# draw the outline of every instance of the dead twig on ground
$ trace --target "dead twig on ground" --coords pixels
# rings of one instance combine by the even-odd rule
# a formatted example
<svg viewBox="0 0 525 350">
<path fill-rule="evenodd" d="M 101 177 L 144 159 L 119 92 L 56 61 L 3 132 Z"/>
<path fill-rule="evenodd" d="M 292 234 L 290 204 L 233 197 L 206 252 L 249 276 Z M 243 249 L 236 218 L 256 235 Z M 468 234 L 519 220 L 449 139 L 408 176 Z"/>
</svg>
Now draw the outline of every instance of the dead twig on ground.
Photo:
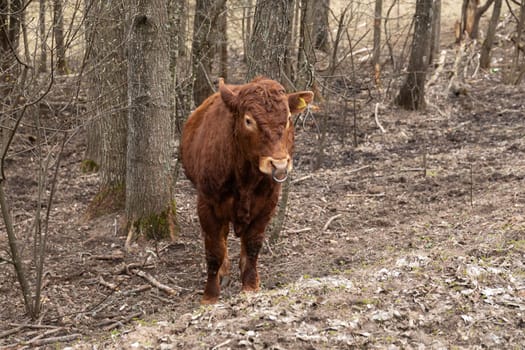
<svg viewBox="0 0 525 350">
<path fill-rule="evenodd" d="M 78 333 L 73 334 L 61 336 L 38 339 L 30 343 L 26 343 L 24 344 L 35 346 L 39 346 L 63 342 L 69 342 L 77 339 L 81 337 L 82 335 Z"/>
<path fill-rule="evenodd" d="M 386 133 L 385 129 L 383 127 L 380 122 L 378 117 L 379 109 L 379 103 L 376 103 L 375 108 L 374 117 L 376 125 L 378 126 L 382 133 Z"/>
<path fill-rule="evenodd" d="M 39 341 L 39 340 L 48 338 L 48 336 L 65 330 L 64 328 L 60 327 L 57 328 L 48 330 L 32 338 L 28 341 L 26 342 L 29 344 L 33 344 Z"/>
<path fill-rule="evenodd" d="M 129 263 L 131 264 L 123 265 L 120 266 L 112 273 L 117 275 L 124 274 L 128 274 L 128 275 L 132 274 L 131 270 L 139 268 L 148 268 L 153 267 L 153 264 L 147 264 L 147 265 L 140 263 Z"/>
<path fill-rule="evenodd" d="M 213 347 L 212 350 L 217 350 L 224 346 L 228 344 L 233 340 L 231 339 L 227 339 L 227 340 Z"/>
<path fill-rule="evenodd" d="M 337 214 L 329 218 L 325 225 L 323 227 L 322 231 L 326 231 L 329 227 L 332 222 L 337 219 L 341 217 L 343 215 L 341 214 Z"/>
<path fill-rule="evenodd" d="M 345 171 L 345 175 L 351 174 L 357 172 L 362 171 L 360 170 L 364 170 L 371 167 L 369 165 L 365 165 L 367 166 L 363 166 L 355 169 L 350 170 L 346 172 Z"/>
<path fill-rule="evenodd" d="M 375 194 L 347 194 L 347 196 L 352 197 L 384 197 L 385 195 L 385 193 L 377 193 Z"/>
<path fill-rule="evenodd" d="M 105 279 L 101 276 L 100 275 L 98 282 L 100 284 L 114 291 L 118 289 L 117 285 L 108 282 L 104 280 Z"/>
<path fill-rule="evenodd" d="M 115 321 L 108 326 L 103 328 L 105 331 L 109 331 L 115 328 L 117 328 L 131 321 L 135 318 L 142 316 L 143 312 L 136 312 L 125 317 L 121 317 L 123 318 L 119 320 L 112 320 L 110 321 Z M 107 319 L 106 321 L 103 322 L 107 322 Z"/>
<path fill-rule="evenodd" d="M 107 255 L 93 255 L 92 258 L 96 260 L 122 260 L 124 259 L 124 255 L 122 252 L 119 252 L 115 253 Z"/>
<path fill-rule="evenodd" d="M 285 231 L 288 233 L 296 234 L 299 233 L 307 232 L 312 230 L 312 228 L 310 227 L 304 227 L 306 228 L 296 229 L 292 229 Z"/>
<path fill-rule="evenodd" d="M 146 285 L 141 285 L 136 288 L 126 291 L 122 292 L 121 295 L 123 296 L 127 296 L 132 294 L 136 294 L 144 292 L 152 288 L 152 286 L 148 284 L 144 284 Z"/>
<path fill-rule="evenodd" d="M 300 178 L 292 180 L 291 183 L 292 184 L 296 184 L 305 180 L 309 179 L 313 177 L 313 174 L 309 174 L 309 175 L 304 176 Z"/>
<path fill-rule="evenodd" d="M 179 294 L 176 290 L 168 286 L 161 283 L 156 279 L 152 276 L 142 270 L 134 269 L 130 271 L 136 275 L 143 278 L 144 279 L 150 283 L 155 287 L 160 290 L 170 295 L 171 295 L 175 296 Z"/>
<path fill-rule="evenodd" d="M 21 325 L 12 329 L 5 331 L 1 333 L 0 334 L 0 339 L 19 332 L 25 328 L 26 328 L 26 325 Z"/>
</svg>

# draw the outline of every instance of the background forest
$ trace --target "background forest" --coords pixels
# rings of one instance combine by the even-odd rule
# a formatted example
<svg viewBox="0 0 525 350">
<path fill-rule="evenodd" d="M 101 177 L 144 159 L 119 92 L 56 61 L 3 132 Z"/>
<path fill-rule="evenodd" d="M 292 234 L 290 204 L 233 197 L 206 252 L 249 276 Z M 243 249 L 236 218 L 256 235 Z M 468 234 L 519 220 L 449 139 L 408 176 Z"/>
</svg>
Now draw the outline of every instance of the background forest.
<svg viewBox="0 0 525 350">
<path fill-rule="evenodd" d="M 0 349 L 46 347 L 86 349 L 99 348 L 269 348 L 273 349 L 376 348 L 521 348 L 525 342 L 525 99 L 525 0 L 402 1 L 270 0 L 0 0 Z M 236 268 L 217 306 L 199 307 L 206 268 L 195 205 L 195 191 L 179 169 L 178 148 L 182 124 L 194 108 L 216 90 L 219 77 L 232 84 L 245 83 L 260 74 L 278 80 L 289 90 L 314 90 L 315 105 L 296 118 L 296 148 L 293 178 L 284 186 L 281 202 L 260 259 L 261 293 L 241 295 Z M 230 243 L 233 267 L 239 259 L 239 241 L 231 236 Z"/>
</svg>

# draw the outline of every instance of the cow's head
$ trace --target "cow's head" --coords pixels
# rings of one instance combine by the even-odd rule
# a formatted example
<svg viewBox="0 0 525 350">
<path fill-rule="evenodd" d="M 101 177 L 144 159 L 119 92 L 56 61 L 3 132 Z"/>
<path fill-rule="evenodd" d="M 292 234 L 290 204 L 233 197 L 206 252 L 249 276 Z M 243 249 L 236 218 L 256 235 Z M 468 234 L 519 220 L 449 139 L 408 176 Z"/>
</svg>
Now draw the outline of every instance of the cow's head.
<svg viewBox="0 0 525 350">
<path fill-rule="evenodd" d="M 234 137 L 242 156 L 253 164 L 257 165 L 260 171 L 271 176 L 277 182 L 282 182 L 286 180 L 288 173 L 292 168 L 292 156 L 294 140 L 294 129 L 292 115 L 302 112 L 312 100 L 314 95 L 309 91 L 286 94 L 283 86 L 273 80 L 260 77 L 247 84 L 238 86 L 226 85 L 220 79 L 219 88 L 221 98 L 235 116 Z"/>
</svg>

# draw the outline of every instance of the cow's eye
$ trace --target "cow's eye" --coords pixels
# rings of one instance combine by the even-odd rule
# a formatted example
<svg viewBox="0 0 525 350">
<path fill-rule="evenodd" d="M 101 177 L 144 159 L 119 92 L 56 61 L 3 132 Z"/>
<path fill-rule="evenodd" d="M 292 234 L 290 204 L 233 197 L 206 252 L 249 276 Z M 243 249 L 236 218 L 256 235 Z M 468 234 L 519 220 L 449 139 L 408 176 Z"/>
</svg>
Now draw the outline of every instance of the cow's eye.
<svg viewBox="0 0 525 350">
<path fill-rule="evenodd" d="M 255 127 L 256 123 L 254 119 L 250 116 L 249 115 L 245 115 L 244 117 L 245 125 L 248 129 L 253 129 Z"/>
<path fill-rule="evenodd" d="M 290 127 L 292 118 L 291 114 L 290 114 L 287 119 L 286 128 L 287 129 Z"/>
</svg>

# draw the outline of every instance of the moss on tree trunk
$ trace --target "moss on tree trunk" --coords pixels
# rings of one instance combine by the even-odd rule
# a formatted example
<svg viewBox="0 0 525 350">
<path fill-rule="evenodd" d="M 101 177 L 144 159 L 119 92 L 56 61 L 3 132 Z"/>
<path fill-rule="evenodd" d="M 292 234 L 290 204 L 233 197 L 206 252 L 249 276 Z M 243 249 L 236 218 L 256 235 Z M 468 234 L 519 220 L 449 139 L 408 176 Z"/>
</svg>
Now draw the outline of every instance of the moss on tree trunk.
<svg viewBox="0 0 525 350">
<path fill-rule="evenodd" d="M 178 235 L 179 231 L 178 224 L 176 220 L 176 203 L 174 199 L 169 207 L 159 213 L 155 213 L 148 215 L 146 215 L 138 219 L 128 221 L 127 226 L 131 236 L 128 234 L 128 240 L 138 236 L 144 236 L 145 238 L 158 240 L 160 239 L 171 238 L 173 241 Z"/>
<path fill-rule="evenodd" d="M 115 212 L 121 210 L 125 209 L 125 188 L 124 184 L 113 187 L 105 187 L 101 189 L 95 196 L 89 205 L 86 214 L 86 219 L 91 219 Z"/>
</svg>

